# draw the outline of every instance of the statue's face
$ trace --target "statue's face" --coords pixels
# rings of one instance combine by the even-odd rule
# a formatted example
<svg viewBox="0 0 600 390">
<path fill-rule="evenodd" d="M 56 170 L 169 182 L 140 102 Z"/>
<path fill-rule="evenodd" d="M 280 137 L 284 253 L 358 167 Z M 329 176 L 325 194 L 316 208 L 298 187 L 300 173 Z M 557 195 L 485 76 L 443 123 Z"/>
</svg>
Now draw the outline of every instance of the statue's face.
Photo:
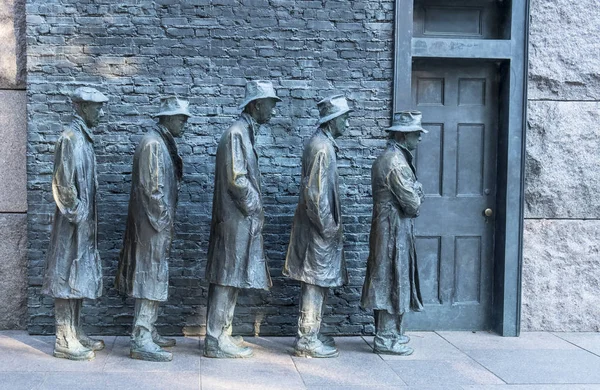
<svg viewBox="0 0 600 390">
<path fill-rule="evenodd" d="M 266 98 L 264 99 L 258 99 L 254 107 L 255 109 L 255 113 L 254 117 L 256 121 L 260 124 L 265 124 L 269 122 L 272 117 L 276 113 L 275 108 L 277 101 L 271 98 Z"/>
<path fill-rule="evenodd" d="M 330 121 L 330 127 L 332 135 L 335 138 L 342 136 L 346 133 L 348 126 L 349 128 L 349 122 L 348 120 L 349 116 L 349 112 L 335 118 Z"/>
<path fill-rule="evenodd" d="M 180 115 L 174 115 L 165 117 L 161 122 L 169 131 L 174 137 L 181 137 L 184 133 L 185 123 L 186 125 L 188 118 L 186 115 L 178 114 Z"/>
<path fill-rule="evenodd" d="M 92 128 L 98 125 L 100 120 L 104 115 L 103 107 L 103 103 L 87 102 L 80 102 L 80 113 L 85 122 L 88 127 Z"/>
<path fill-rule="evenodd" d="M 405 133 L 404 138 L 405 136 L 405 143 L 406 147 L 410 150 L 414 150 L 416 149 L 418 144 L 421 140 L 422 139 L 420 130 L 415 132 Z"/>
</svg>

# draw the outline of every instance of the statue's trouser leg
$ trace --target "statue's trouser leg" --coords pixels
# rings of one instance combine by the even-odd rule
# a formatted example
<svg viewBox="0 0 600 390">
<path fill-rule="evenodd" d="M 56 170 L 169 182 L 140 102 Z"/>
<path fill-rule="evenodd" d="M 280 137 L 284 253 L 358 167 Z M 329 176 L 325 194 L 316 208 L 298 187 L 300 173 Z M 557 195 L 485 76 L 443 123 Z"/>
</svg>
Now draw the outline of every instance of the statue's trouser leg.
<svg viewBox="0 0 600 390">
<path fill-rule="evenodd" d="M 74 318 L 74 323 L 78 336 L 82 332 L 80 328 L 81 328 L 81 312 L 83 301 L 83 299 L 75 299 L 71 300 L 73 301 L 75 309 Z"/>
<path fill-rule="evenodd" d="M 324 305 L 325 297 L 327 293 L 327 288 L 314 285 L 302 282 L 300 306 L 300 313 L 298 325 L 298 337 L 312 340 L 317 338 L 320 327 L 322 316 L 322 312 Z"/>
<path fill-rule="evenodd" d="M 150 329 L 151 333 L 154 333 L 156 329 L 155 325 L 157 320 L 158 320 L 158 308 L 159 302 L 157 301 L 152 301 L 154 306 L 154 308 L 152 311 L 150 321 Z"/>
<path fill-rule="evenodd" d="M 397 338 L 399 334 L 400 324 L 402 320 L 402 315 L 388 313 L 386 310 L 375 310 L 374 313 L 376 330 L 375 341 L 375 346 L 379 348 L 391 349 L 393 343 Z"/>
<path fill-rule="evenodd" d="M 328 292 L 328 288 L 324 288 L 325 291 L 324 291 L 321 308 L 321 318 L 324 312 L 325 312 L 327 299 Z"/>
<path fill-rule="evenodd" d="M 226 314 L 226 322 L 224 332 L 229 336 L 233 335 L 232 334 L 232 324 L 234 313 L 235 308 L 237 300 L 238 292 L 239 290 L 236 288 L 234 288 L 235 292 L 233 292 L 233 296 L 234 295 L 231 299 L 232 304 L 229 305 L 229 310 Z"/>
<path fill-rule="evenodd" d="M 151 334 L 154 324 L 157 319 L 158 307 L 159 302 L 145 299 L 138 298 L 135 303 L 134 320 L 132 339 L 133 342 L 141 343 L 148 340 L 152 340 Z"/>
<path fill-rule="evenodd" d="M 131 347 L 130 356 L 135 359 L 155 361 L 168 361 L 172 360 L 172 354 L 164 350 L 158 345 L 154 343 L 152 336 L 152 331 L 158 316 L 158 310 L 159 302 L 140 298 L 137 298 L 135 304 L 133 331 L 131 337 Z"/>
<path fill-rule="evenodd" d="M 223 286 L 215 284 L 210 284 L 208 297 L 207 312 L 207 334 L 204 345 L 204 355 L 208 357 L 219 358 L 243 358 L 253 356 L 252 348 L 241 346 L 241 340 L 237 340 L 230 335 L 234 312 L 238 294 L 238 289 L 230 286 Z"/>
<path fill-rule="evenodd" d="M 238 289 L 230 286 L 223 286 L 215 284 L 210 284 L 208 296 L 207 319 L 207 336 L 211 336 L 217 339 L 223 334 L 230 335 L 233 317 L 238 294 Z"/>
<path fill-rule="evenodd" d="M 375 310 L 376 326 L 376 332 L 374 340 L 374 352 L 377 353 L 392 354 L 402 356 L 406 356 L 413 353 L 413 349 L 405 344 L 408 342 L 408 338 L 404 339 L 400 333 L 402 326 L 403 314 L 390 314 L 384 310 Z"/>
<path fill-rule="evenodd" d="M 74 325 L 76 333 L 78 339 L 82 345 L 95 351 L 101 350 L 106 346 L 102 340 L 96 340 L 89 337 L 87 335 L 84 331 L 81 322 L 81 311 L 83 303 L 83 299 L 75 299 L 71 301 L 73 301 L 75 306 Z"/>
<path fill-rule="evenodd" d="M 157 318 L 158 308 L 159 302 L 145 299 L 138 298 L 135 302 L 133 331 L 131 337 L 131 343 L 132 349 L 144 349 L 153 348 L 152 331 L 155 322 Z"/>
<path fill-rule="evenodd" d="M 319 332 L 318 335 L 318 339 L 324 344 L 328 346 L 336 348 L 335 347 L 335 343 L 334 338 L 328 335 L 325 335 Z M 320 316 L 322 317 L 325 312 L 328 293 L 328 289 L 326 287 L 325 292 L 323 298 L 323 304 L 322 302 L 321 312 Z"/>
<path fill-rule="evenodd" d="M 75 325 L 76 307 L 74 300 L 66 299 L 60 299 L 56 298 L 55 303 L 56 338 L 56 344 L 69 349 L 69 345 L 74 343 L 76 339 Z"/>
<path fill-rule="evenodd" d="M 397 316 L 396 324 L 397 328 L 397 340 L 396 340 L 398 343 L 405 344 L 409 342 L 410 338 L 404 334 L 405 330 L 403 325 L 404 315 L 401 315 Z"/>
<path fill-rule="evenodd" d="M 67 299 L 55 299 L 56 341 L 54 351 L 54 356 L 59 357 L 77 360 L 86 360 L 93 359 L 95 355 L 93 351 L 83 346 L 77 338 L 75 325 L 77 309 L 75 300 Z"/>
<path fill-rule="evenodd" d="M 302 283 L 302 289 L 300 305 L 300 313 L 298 323 L 298 334 L 295 346 L 295 352 L 296 356 L 323 358 L 337 357 L 339 354 L 332 339 L 330 343 L 323 342 L 319 336 L 319 332 L 322 318 L 322 312 L 324 307 L 324 303 L 328 288 L 314 285 L 306 283 Z"/>
<path fill-rule="evenodd" d="M 152 316 L 150 323 L 151 329 L 151 335 L 153 342 L 161 347 L 171 347 L 176 345 L 176 340 L 173 338 L 166 338 L 161 336 L 158 332 L 155 325 L 158 319 L 158 306 L 160 302 L 156 301 L 156 310 L 153 311 Z"/>
</svg>

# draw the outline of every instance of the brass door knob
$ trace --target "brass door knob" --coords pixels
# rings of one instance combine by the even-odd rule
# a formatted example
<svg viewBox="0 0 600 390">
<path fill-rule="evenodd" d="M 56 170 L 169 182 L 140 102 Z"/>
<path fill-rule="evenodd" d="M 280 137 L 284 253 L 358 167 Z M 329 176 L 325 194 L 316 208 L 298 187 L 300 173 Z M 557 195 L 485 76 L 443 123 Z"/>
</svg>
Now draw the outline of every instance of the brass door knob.
<svg viewBox="0 0 600 390">
<path fill-rule="evenodd" d="M 491 217 L 493 214 L 493 210 L 490 208 L 488 208 L 484 210 L 484 215 L 487 217 Z"/>
</svg>

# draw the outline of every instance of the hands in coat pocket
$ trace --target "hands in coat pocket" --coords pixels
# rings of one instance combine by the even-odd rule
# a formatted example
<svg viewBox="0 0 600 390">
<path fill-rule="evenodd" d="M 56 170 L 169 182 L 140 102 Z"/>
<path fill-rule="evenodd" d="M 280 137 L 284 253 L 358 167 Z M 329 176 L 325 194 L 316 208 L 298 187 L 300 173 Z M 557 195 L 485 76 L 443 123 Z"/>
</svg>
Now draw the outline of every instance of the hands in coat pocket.
<svg viewBox="0 0 600 390">
<path fill-rule="evenodd" d="M 331 223 L 324 226 L 322 230 L 321 235 L 324 239 L 329 239 L 335 236 L 337 233 L 339 229 L 339 223 L 337 223 L 332 217 L 331 222 Z"/>
<path fill-rule="evenodd" d="M 423 188 L 421 183 L 417 181 L 414 184 L 414 188 L 416 192 L 419 197 L 421 202 L 423 202 L 424 198 Z"/>
<path fill-rule="evenodd" d="M 250 232 L 252 236 L 256 236 L 260 234 L 261 234 L 264 223 L 264 214 L 261 209 L 261 211 L 250 216 L 251 224 Z"/>
</svg>

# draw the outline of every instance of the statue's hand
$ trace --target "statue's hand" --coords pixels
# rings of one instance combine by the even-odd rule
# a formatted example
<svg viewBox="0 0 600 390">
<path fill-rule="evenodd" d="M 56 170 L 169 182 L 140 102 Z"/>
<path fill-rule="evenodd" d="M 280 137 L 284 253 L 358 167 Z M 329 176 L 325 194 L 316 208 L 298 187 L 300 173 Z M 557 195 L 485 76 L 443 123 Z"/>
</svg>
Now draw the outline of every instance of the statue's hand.
<svg viewBox="0 0 600 390">
<path fill-rule="evenodd" d="M 338 224 L 333 223 L 332 225 L 324 228 L 321 234 L 322 237 L 326 239 L 329 239 L 335 236 L 339 229 Z"/>
<path fill-rule="evenodd" d="M 250 216 L 251 222 L 251 227 L 250 232 L 252 236 L 256 236 L 260 234 L 261 234 L 264 223 L 264 214 L 261 210 L 260 212 L 254 215 Z"/>
<path fill-rule="evenodd" d="M 421 201 L 422 203 L 424 199 L 424 195 L 422 185 L 420 182 L 415 182 L 414 187 L 415 190 Z"/>
</svg>

